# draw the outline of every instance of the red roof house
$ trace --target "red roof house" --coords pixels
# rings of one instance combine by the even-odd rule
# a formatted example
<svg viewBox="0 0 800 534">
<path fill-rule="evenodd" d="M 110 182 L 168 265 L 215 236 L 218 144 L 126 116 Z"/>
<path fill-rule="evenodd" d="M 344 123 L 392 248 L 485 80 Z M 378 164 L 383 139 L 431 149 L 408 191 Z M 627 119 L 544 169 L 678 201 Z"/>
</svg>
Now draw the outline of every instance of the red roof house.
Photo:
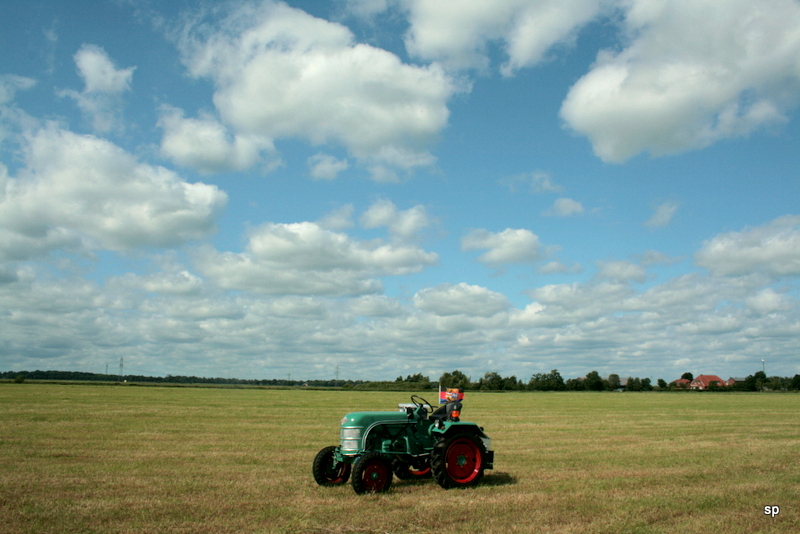
<svg viewBox="0 0 800 534">
<path fill-rule="evenodd" d="M 689 388 L 691 381 L 681 378 L 671 382 L 678 388 L 685 389 Z"/>
<path fill-rule="evenodd" d="M 700 375 L 694 379 L 689 386 L 691 389 L 702 390 L 708 389 L 711 382 L 717 382 L 717 385 L 721 387 L 726 385 L 725 381 L 719 377 L 715 375 Z"/>
</svg>

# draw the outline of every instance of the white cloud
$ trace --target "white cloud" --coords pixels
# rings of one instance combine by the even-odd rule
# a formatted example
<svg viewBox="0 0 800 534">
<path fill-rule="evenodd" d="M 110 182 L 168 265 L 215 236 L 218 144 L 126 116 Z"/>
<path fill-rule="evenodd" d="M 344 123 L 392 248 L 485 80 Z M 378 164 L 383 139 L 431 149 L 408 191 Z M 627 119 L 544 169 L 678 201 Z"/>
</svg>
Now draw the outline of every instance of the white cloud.
<svg viewBox="0 0 800 534">
<path fill-rule="evenodd" d="M 417 205 L 407 210 L 398 210 L 392 201 L 384 199 L 374 202 L 361 217 L 360 222 L 364 228 L 371 229 L 386 226 L 393 237 L 400 240 L 410 240 L 416 237 L 424 229 L 432 225 L 432 221 L 423 205 Z"/>
<path fill-rule="evenodd" d="M 746 304 L 754 311 L 760 314 L 768 314 L 780 311 L 788 311 L 792 309 L 793 305 L 790 299 L 787 295 L 779 293 L 771 288 L 766 288 L 758 293 L 746 299 Z"/>
<path fill-rule="evenodd" d="M 3 74 L 4 75 L 0 75 L 0 106 L 8 104 L 13 101 L 17 91 L 29 89 L 35 85 L 36 81 L 30 78 L 20 76 Z"/>
<path fill-rule="evenodd" d="M 447 101 L 458 88 L 438 65 L 418 66 L 403 64 L 398 57 L 384 50 L 356 43 L 353 34 L 344 26 L 317 18 L 281 3 L 266 1 L 255 4 L 243 4 L 212 30 L 207 26 L 188 27 L 181 42 L 184 60 L 193 76 L 211 78 L 215 86 L 214 102 L 223 122 L 238 134 L 256 135 L 275 140 L 281 138 L 302 138 L 315 145 L 331 144 L 345 147 L 351 156 L 368 168 L 377 180 L 394 180 L 394 173 L 434 164 L 435 159 L 428 151 L 448 121 Z"/>
<path fill-rule="evenodd" d="M 96 45 L 84 44 L 74 56 L 74 60 L 85 85 L 83 91 L 79 93 L 73 90 L 63 90 L 58 94 L 73 98 L 81 110 L 91 122 L 93 129 L 97 132 L 108 132 L 122 129 L 121 115 L 122 107 L 121 94 L 130 90 L 131 83 L 135 67 L 124 69 L 117 69 L 114 63 L 108 56 L 104 49 Z"/>
<path fill-rule="evenodd" d="M 581 265 L 576 263 L 571 266 L 568 266 L 558 261 L 551 261 L 537 269 L 536 273 L 543 274 L 565 274 L 569 273 L 576 274 L 583 272 L 583 269 Z"/>
<path fill-rule="evenodd" d="M 161 153 L 176 163 L 206 173 L 248 169 L 262 162 L 266 172 L 282 164 L 271 139 L 256 135 L 232 135 L 225 126 L 212 117 L 204 115 L 197 119 L 184 118 L 182 110 L 168 106 L 161 106 L 158 124 L 164 131 L 161 146 Z"/>
<path fill-rule="evenodd" d="M 673 202 L 665 202 L 656 207 L 652 216 L 646 221 L 645 225 L 652 228 L 661 228 L 669 225 L 678 209 L 679 205 Z"/>
<path fill-rule="evenodd" d="M 542 214 L 546 216 L 567 217 L 582 214 L 585 210 L 581 203 L 569 198 L 558 198 L 551 207 Z"/>
<path fill-rule="evenodd" d="M 341 231 L 353 227 L 354 225 L 352 218 L 354 207 L 352 204 L 347 204 L 339 208 L 338 208 L 327 214 L 316 223 L 321 227 L 328 230 Z"/>
<path fill-rule="evenodd" d="M 704 243 L 702 249 L 695 254 L 695 260 L 698 265 L 720 275 L 733 276 L 745 275 L 753 273 L 764 273 L 770 276 L 800 276 L 800 216 L 788 215 L 776 219 L 765 225 L 740 231 L 721 234 Z"/>
<path fill-rule="evenodd" d="M 245 253 L 221 253 L 208 248 L 203 249 L 196 255 L 196 263 L 201 272 L 212 279 L 223 289 L 245 289 L 267 294 L 288 295 L 359 295 L 380 292 L 383 285 L 375 278 L 415 273 L 438 261 L 438 256 L 416 247 L 389 245 L 379 241 L 357 241 L 345 234 L 324 229 L 315 223 L 304 222 L 289 224 L 264 224 L 252 232 Z"/>
<path fill-rule="evenodd" d="M 510 75 L 521 68 L 534 65 L 547 59 L 547 53 L 555 44 L 571 44 L 580 28 L 594 18 L 601 10 L 602 2 L 598 0 L 546 0 L 535 2 L 527 0 L 466 0 L 443 2 L 435 0 L 411 0 L 403 3 L 407 6 L 410 26 L 406 39 L 406 48 L 412 55 L 428 61 L 437 61 L 452 69 L 486 69 L 489 64 L 489 46 L 494 42 L 501 43 L 508 59 L 501 69 L 504 75 Z"/>
<path fill-rule="evenodd" d="M 336 178 L 338 174 L 348 169 L 349 165 L 346 159 L 341 160 L 331 155 L 322 153 L 318 153 L 308 158 L 307 163 L 309 167 L 312 178 L 320 180 L 332 180 Z"/>
<path fill-rule="evenodd" d="M 461 239 L 461 247 L 462 251 L 481 250 L 488 250 L 479 257 L 478 261 L 488 266 L 497 267 L 504 264 L 533 262 L 541 260 L 543 256 L 538 236 L 526 229 L 513 229 L 509 228 L 499 233 L 494 233 L 484 229 L 474 229 Z"/>
<path fill-rule="evenodd" d="M 450 284 L 444 284 L 421 290 L 413 297 L 414 305 L 419 309 L 433 313 L 440 316 L 461 315 L 490 317 L 504 311 L 510 307 L 508 299 L 503 295 L 480 286 L 459 283 L 454 285 Z"/>
<path fill-rule="evenodd" d="M 5 235 L 0 244 L 0 256 L 9 259 L 26 259 L 38 257 L 56 248 L 89 251 L 101 248 L 117 251 L 149 246 L 166 247 L 207 236 L 215 230 L 215 220 L 227 202 L 227 196 L 216 187 L 201 183 L 187 183 L 171 171 L 138 162 L 135 157 L 114 144 L 90 135 L 80 135 L 49 125 L 26 138 L 25 152 L 26 166 L 15 179 L 6 177 L 4 191 L 0 196 L 0 231 Z"/>
<path fill-rule="evenodd" d="M 667 265 L 679 262 L 683 258 L 673 258 L 663 253 L 653 250 L 647 250 L 638 256 L 641 264 L 645 266 L 654 265 Z"/>
<path fill-rule="evenodd" d="M 620 282 L 626 282 L 631 281 L 640 282 L 644 282 L 646 278 L 646 272 L 644 268 L 631 262 L 623 260 L 617 261 L 604 261 L 598 262 L 598 277 L 601 278 L 614 280 Z"/>
<path fill-rule="evenodd" d="M 504 185 L 507 185 L 512 193 L 516 193 L 521 187 L 525 187 L 533 194 L 553 193 L 560 192 L 563 188 L 558 184 L 553 181 L 552 177 L 549 173 L 542 171 L 535 171 L 533 172 L 516 175 L 501 181 Z"/>
<path fill-rule="evenodd" d="M 800 5 L 794 0 L 766 0 L 755 3 L 748 0 L 732 0 L 723 5 L 713 0 L 658 2 L 651 0 L 634 0 L 620 4 L 625 10 L 623 28 L 631 40 L 621 51 L 601 51 L 592 70 L 572 87 L 562 106 L 561 115 L 571 128 L 589 137 L 596 154 L 605 161 L 621 162 L 643 151 L 661 155 L 705 147 L 721 139 L 737 137 L 787 120 L 786 112 L 796 105 L 800 82 L 800 31 Z"/>
</svg>

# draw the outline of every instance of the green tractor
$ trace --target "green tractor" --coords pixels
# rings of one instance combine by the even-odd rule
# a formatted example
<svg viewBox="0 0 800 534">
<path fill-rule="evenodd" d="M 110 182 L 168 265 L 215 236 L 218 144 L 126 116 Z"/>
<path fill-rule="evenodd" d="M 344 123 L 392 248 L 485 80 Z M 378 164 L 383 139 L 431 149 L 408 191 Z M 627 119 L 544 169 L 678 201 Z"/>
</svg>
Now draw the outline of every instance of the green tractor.
<svg viewBox="0 0 800 534">
<path fill-rule="evenodd" d="M 480 481 L 486 469 L 492 469 L 494 453 L 491 447 L 491 440 L 477 424 L 460 420 L 461 402 L 451 402 L 435 411 L 429 402 L 416 395 L 411 395 L 412 404 L 399 404 L 399 411 L 369 412 L 355 412 L 347 414 L 341 421 L 339 446 L 324 447 L 315 457 L 312 470 L 315 481 L 322 486 L 342 485 L 349 481 L 357 494 L 385 492 L 390 489 L 394 474 L 401 480 L 432 478 L 444 489 L 473 486 Z"/>
</svg>

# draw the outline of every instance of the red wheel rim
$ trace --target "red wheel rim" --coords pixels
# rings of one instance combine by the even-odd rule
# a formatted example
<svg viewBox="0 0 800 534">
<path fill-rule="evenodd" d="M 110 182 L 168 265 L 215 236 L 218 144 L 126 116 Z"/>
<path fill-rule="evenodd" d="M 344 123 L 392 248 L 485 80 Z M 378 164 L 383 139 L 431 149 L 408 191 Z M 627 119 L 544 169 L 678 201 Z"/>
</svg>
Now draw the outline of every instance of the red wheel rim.
<svg viewBox="0 0 800 534">
<path fill-rule="evenodd" d="M 336 465 L 330 466 L 325 472 L 325 478 L 332 484 L 340 484 L 346 479 L 351 467 L 350 464 L 344 463 L 343 462 Z"/>
<path fill-rule="evenodd" d="M 380 491 L 384 488 L 392 474 L 384 462 L 377 460 L 371 462 L 364 467 L 362 481 L 363 479 L 364 486 L 367 491 L 376 492 Z"/>
<path fill-rule="evenodd" d="M 423 477 L 427 475 L 431 472 L 431 467 L 429 466 L 425 468 L 420 470 L 417 470 L 412 467 L 409 467 L 408 473 L 413 477 Z"/>
<path fill-rule="evenodd" d="M 457 483 L 464 484 L 471 482 L 478 476 L 482 466 L 482 458 L 479 448 L 474 442 L 467 438 L 461 438 L 452 442 L 447 450 L 445 459 L 446 463 L 446 470 L 449 476 Z"/>
</svg>

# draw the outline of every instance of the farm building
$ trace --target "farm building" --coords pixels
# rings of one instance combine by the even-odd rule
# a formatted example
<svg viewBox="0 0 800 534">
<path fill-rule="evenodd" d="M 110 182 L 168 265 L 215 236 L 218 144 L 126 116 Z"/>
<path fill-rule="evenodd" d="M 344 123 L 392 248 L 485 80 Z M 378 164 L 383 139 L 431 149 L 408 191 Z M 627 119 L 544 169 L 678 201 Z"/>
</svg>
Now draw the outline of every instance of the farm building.
<svg viewBox="0 0 800 534">
<path fill-rule="evenodd" d="M 716 375 L 700 375 L 692 381 L 690 385 L 690 389 L 703 390 L 708 389 L 712 382 L 716 382 L 718 386 L 724 386 L 728 383 Z"/>
<path fill-rule="evenodd" d="M 688 389 L 691 383 L 691 381 L 687 379 L 681 378 L 676 380 L 671 383 L 675 385 L 675 387 L 683 389 Z"/>
</svg>

